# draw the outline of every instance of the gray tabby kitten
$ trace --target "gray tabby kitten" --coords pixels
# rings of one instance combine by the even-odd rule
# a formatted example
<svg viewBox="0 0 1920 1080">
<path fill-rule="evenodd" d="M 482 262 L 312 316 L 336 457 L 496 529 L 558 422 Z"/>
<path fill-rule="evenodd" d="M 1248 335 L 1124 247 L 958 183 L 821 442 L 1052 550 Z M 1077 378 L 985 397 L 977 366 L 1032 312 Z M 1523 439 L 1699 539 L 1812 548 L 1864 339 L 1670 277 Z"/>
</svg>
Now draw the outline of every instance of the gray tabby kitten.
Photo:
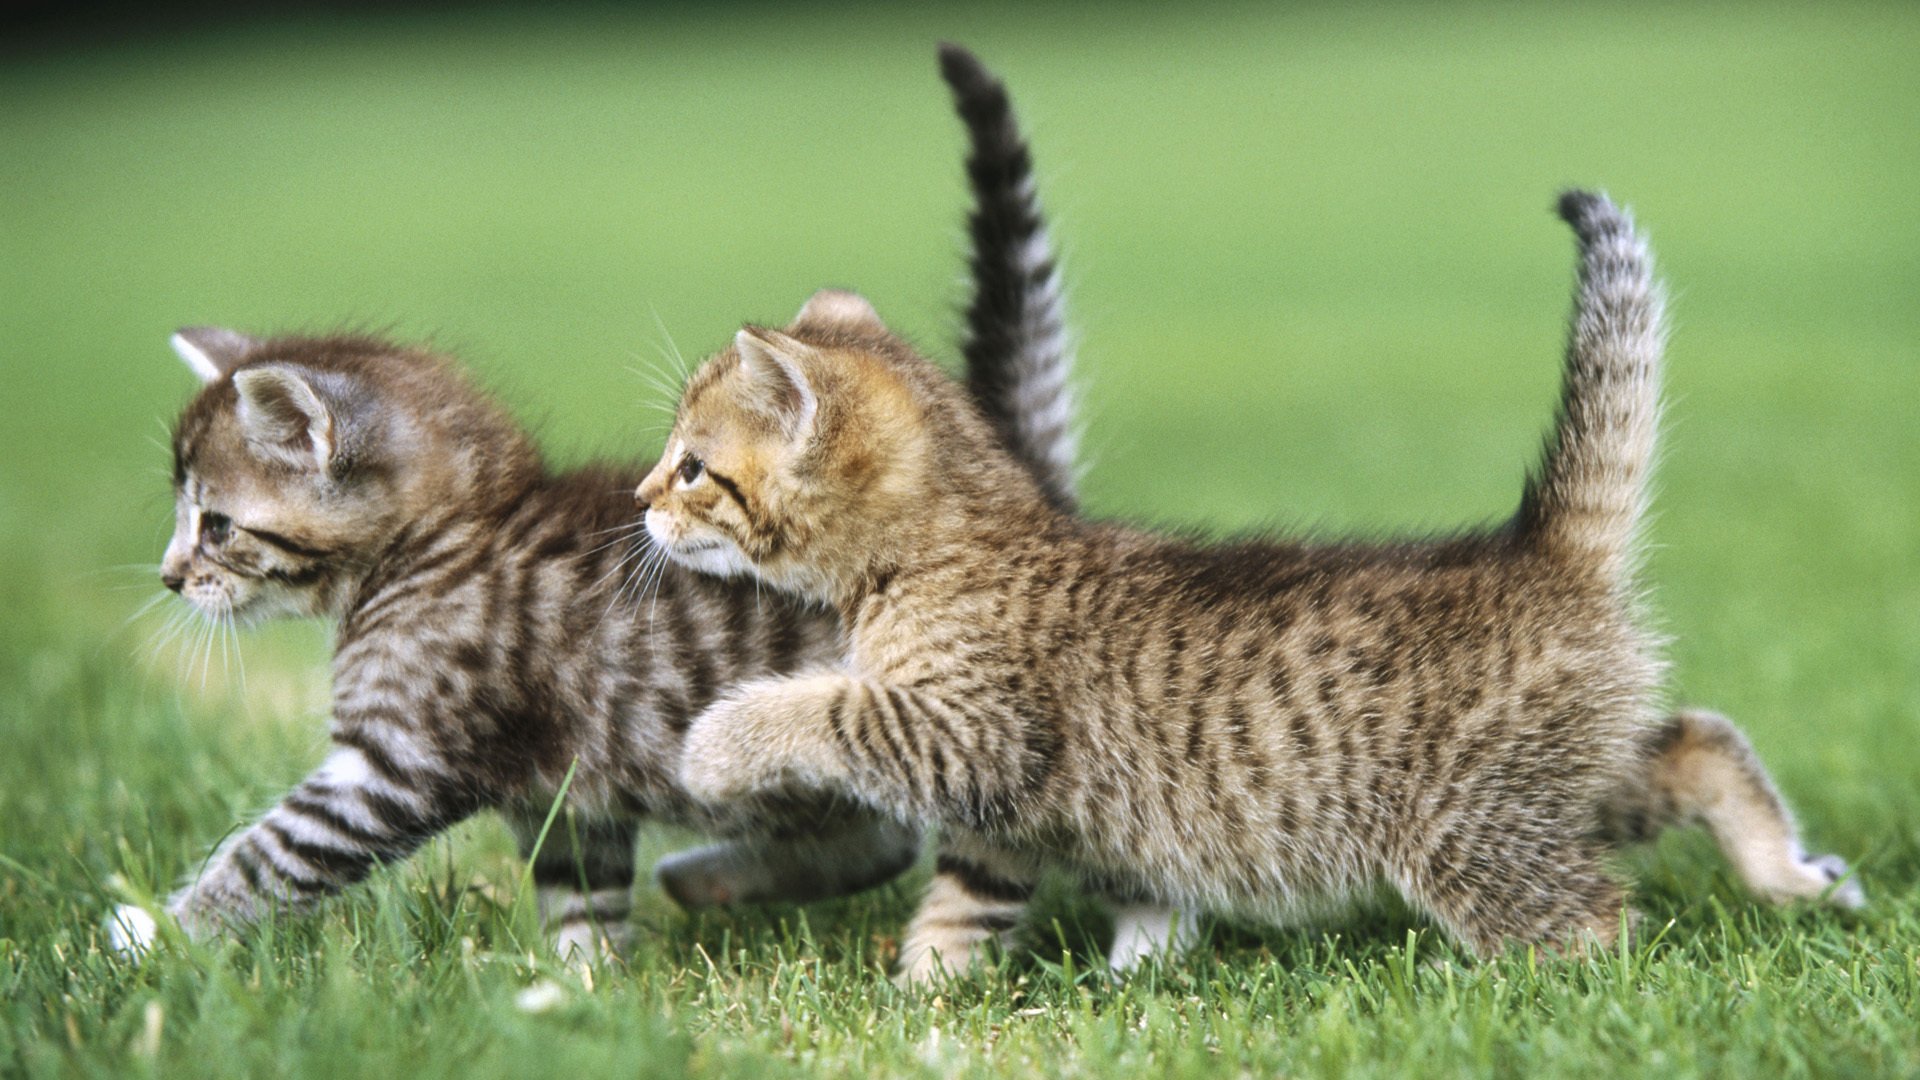
<svg viewBox="0 0 1920 1080">
<path fill-rule="evenodd" d="M 661 861 L 658 880 L 685 907 L 769 900 L 803 901 L 848 893 L 894 878 L 918 855 L 918 828 L 829 797 L 694 801 L 674 773 L 686 725 L 729 684 L 838 661 L 843 641 L 832 611 L 669 566 L 632 519 L 638 465 L 549 471 L 525 434 L 445 357 L 363 336 L 253 338 L 227 329 L 187 328 L 171 343 L 205 385 L 180 416 L 173 435 L 176 529 L 162 565 L 163 583 L 213 619 L 327 618 L 336 624 L 330 754 L 319 768 L 248 829 L 234 835 L 165 906 L 193 938 L 244 927 L 270 910 L 299 912 L 409 854 L 433 835 L 483 808 L 502 811 L 527 854 L 570 767 L 576 769 L 566 799 L 581 827 L 549 834 L 532 871 L 561 952 L 591 958 L 627 935 L 637 827 L 648 819 L 688 826 L 726 839 Z M 1059 316 L 1060 290 L 1026 164 L 978 141 L 1018 133 L 974 126 L 975 161 L 1010 166 L 973 168 L 974 291 L 967 372 L 1018 453 L 1063 501 L 1073 494 L 1070 359 Z M 158 929 L 150 913 L 124 905 L 108 923 L 118 948 L 145 949 Z M 622 592 L 644 582 L 645 603 Z"/>
<path fill-rule="evenodd" d="M 1598 195 L 1569 193 L 1560 208 L 1580 239 L 1580 277 L 1557 430 L 1510 523 L 1432 541 L 1320 543 L 1273 539 L 1210 544 L 1075 519 L 1007 453 L 971 401 L 849 294 L 823 294 L 785 331 L 750 326 L 688 382 L 666 454 L 639 490 L 649 531 L 674 560 L 707 572 L 748 576 L 838 609 L 849 632 L 847 663 L 741 684 L 721 696 L 688 731 L 682 777 L 689 790 L 718 801 L 777 791 L 817 789 L 943 829 L 941 874 L 906 939 L 902 975 L 912 981 L 973 961 L 980 946 L 1012 927 L 1039 872 L 1057 866 L 1100 892 L 1280 920 L 1386 883 L 1477 954 L 1525 943 L 1570 950 L 1615 939 L 1624 898 L 1605 857 L 1631 834 L 1688 812 L 1761 830 L 1732 842 L 1764 855 L 1749 881 L 1774 896 L 1850 896 L 1833 888 L 1842 865 L 1804 857 L 1765 776 L 1730 725 L 1695 713 L 1659 720 L 1660 647 L 1640 618 L 1635 555 L 1658 413 L 1660 303 L 1647 250 L 1628 217 Z M 1734 798 L 1728 817 L 1702 799 Z"/>
</svg>

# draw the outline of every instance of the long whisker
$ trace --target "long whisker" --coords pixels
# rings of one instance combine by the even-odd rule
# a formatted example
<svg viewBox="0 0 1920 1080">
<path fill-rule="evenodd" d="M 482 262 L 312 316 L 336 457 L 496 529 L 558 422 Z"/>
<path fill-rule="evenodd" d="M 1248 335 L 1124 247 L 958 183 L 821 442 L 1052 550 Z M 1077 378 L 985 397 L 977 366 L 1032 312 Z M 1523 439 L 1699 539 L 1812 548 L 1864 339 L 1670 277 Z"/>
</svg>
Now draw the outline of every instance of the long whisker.
<svg viewBox="0 0 1920 1080">
<path fill-rule="evenodd" d="M 610 579 L 620 574 L 637 561 L 633 574 L 639 573 L 654 550 L 653 545 L 649 543 L 637 546 L 617 560 L 614 565 L 591 586 L 597 589 Z M 596 626 L 596 631 L 620 604 L 628 581 L 633 577 L 630 573 L 613 592 Z"/>
<path fill-rule="evenodd" d="M 654 572 L 648 583 L 644 585 L 638 599 L 648 600 L 648 620 L 651 627 L 657 612 L 657 605 L 661 589 L 664 584 L 668 560 L 663 548 L 661 558 L 656 562 Z M 650 589 L 652 598 L 647 597 Z"/>
<path fill-rule="evenodd" d="M 149 667 L 157 660 L 161 652 L 178 637 L 185 628 L 188 615 L 184 610 L 176 608 L 168 612 L 166 620 L 150 639 L 145 659 Z"/>
<path fill-rule="evenodd" d="M 635 519 L 637 520 L 620 523 L 605 529 L 597 530 L 586 534 L 589 538 L 610 533 L 626 531 L 630 532 L 644 527 L 644 519 Z"/>
<path fill-rule="evenodd" d="M 664 396 L 677 398 L 681 388 L 681 383 L 659 372 L 628 366 L 626 370 L 640 379 L 653 389 Z"/>
<path fill-rule="evenodd" d="M 170 592 L 162 591 L 152 596 L 122 621 L 116 629 L 116 633 L 123 631 L 147 614 L 171 596 Z"/>
<path fill-rule="evenodd" d="M 580 557 L 584 558 L 596 555 L 611 548 L 624 544 L 631 544 L 634 540 L 638 531 L 636 530 L 614 538 L 584 553 Z"/>
<path fill-rule="evenodd" d="M 650 306 L 650 312 L 665 343 L 669 354 L 676 364 L 683 383 L 690 375 L 690 370 L 686 360 L 666 326 L 657 309 Z"/>
<path fill-rule="evenodd" d="M 624 582 L 620 582 L 620 600 L 625 601 L 628 596 L 628 592 L 632 592 L 632 605 L 639 608 L 639 603 L 647 594 L 647 583 L 666 559 L 666 552 L 657 548 L 653 548 Z"/>
<path fill-rule="evenodd" d="M 214 643 L 217 632 L 217 622 L 213 617 L 203 620 L 206 629 L 205 642 L 201 655 L 200 672 L 200 689 L 204 695 L 210 670 Z"/>
<path fill-rule="evenodd" d="M 233 671 L 238 675 L 241 696 L 243 700 L 247 695 L 247 684 L 242 645 L 234 613 L 230 608 L 225 614 L 225 623 L 228 636 L 232 640 L 234 663 Z"/>
</svg>

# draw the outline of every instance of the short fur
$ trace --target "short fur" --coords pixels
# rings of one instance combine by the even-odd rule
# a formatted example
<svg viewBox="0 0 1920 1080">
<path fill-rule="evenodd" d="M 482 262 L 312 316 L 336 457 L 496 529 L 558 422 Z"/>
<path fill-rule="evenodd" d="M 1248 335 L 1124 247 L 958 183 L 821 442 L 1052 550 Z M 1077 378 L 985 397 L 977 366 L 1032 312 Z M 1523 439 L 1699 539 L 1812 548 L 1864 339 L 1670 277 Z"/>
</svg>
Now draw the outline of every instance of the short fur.
<svg viewBox="0 0 1920 1080">
<path fill-rule="evenodd" d="M 1061 511 L 953 384 L 872 319 L 744 331 L 689 382 L 667 456 L 642 485 L 648 530 L 670 555 L 698 568 L 756 575 L 777 588 L 837 606 L 850 632 L 847 666 L 747 684 L 725 694 L 689 731 L 682 781 L 709 799 L 817 787 L 943 829 L 942 872 L 903 952 L 907 978 L 971 960 L 977 945 L 1011 925 L 1040 869 L 1059 865 L 1102 891 L 1276 919 L 1387 882 L 1477 953 L 1517 943 L 1565 947 L 1614 939 L 1623 899 L 1603 860 L 1616 841 L 1605 812 L 1671 738 L 1656 720 L 1662 661 L 1636 610 L 1633 549 L 1655 426 L 1660 307 L 1644 242 L 1603 197 L 1574 193 L 1560 207 L 1581 238 L 1581 275 L 1559 424 L 1544 465 L 1510 525 L 1431 542 L 1332 544 L 1268 541 L 1203 544 L 1077 520 Z"/>
<path fill-rule="evenodd" d="M 187 406 L 174 431 L 177 528 L 162 570 L 164 581 L 214 618 L 325 617 L 337 620 L 332 755 L 274 809 L 222 847 L 167 907 L 195 936 L 249 923 L 269 908 L 297 911 L 406 855 L 437 831 L 482 807 L 502 808 L 527 854 L 566 770 L 578 762 L 567 803 L 580 820 L 549 835 L 533 866 L 542 906 L 564 953 L 593 956 L 626 936 L 637 825 L 660 819 L 728 837 L 724 842 L 663 859 L 657 876 L 685 907 L 771 899 L 802 901 L 852 891 L 893 877 L 916 856 L 917 830 L 825 798 L 742 800 L 715 807 L 690 802 L 673 773 L 685 724 L 729 682 L 837 659 L 840 635 L 832 612 L 659 564 L 630 518 L 639 469 L 617 466 L 551 473 L 519 429 L 447 359 L 364 336 L 256 340 L 228 329 L 183 329 L 172 344 L 207 387 Z M 1012 248 L 976 233 L 974 309 L 1008 312 L 1003 332 L 973 320 L 967 367 L 1038 476 L 1064 500 L 1073 494 L 1068 355 L 1058 340 L 1058 295 L 1043 235 Z M 1035 198 L 1023 168 L 975 175 L 976 221 Z M 121 946 L 143 948 L 156 930 L 144 913 L 124 909 L 109 924 Z M 801 317 L 829 321 L 870 307 L 848 293 L 821 293 Z M 1019 137 L 1006 116 L 991 134 L 1000 146 Z"/>
</svg>

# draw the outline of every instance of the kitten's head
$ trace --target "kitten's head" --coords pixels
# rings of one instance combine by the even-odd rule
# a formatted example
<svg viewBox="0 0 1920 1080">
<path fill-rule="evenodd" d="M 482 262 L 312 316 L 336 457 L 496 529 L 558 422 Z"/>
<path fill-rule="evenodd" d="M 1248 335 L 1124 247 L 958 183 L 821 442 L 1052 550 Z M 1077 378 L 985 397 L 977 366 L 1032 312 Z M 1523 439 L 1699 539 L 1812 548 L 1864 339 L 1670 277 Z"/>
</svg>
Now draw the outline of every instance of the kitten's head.
<svg viewBox="0 0 1920 1080">
<path fill-rule="evenodd" d="M 831 602 L 857 581 L 906 558 L 952 515 L 954 494 L 1002 485 L 1029 498 L 1038 496 L 1030 475 L 1007 456 L 965 392 L 888 331 L 864 298 L 826 290 L 813 297 L 784 331 L 748 326 L 695 373 L 684 392 L 665 454 L 635 493 L 651 537 L 675 562 L 723 577 L 751 573 L 788 592 Z"/>
<path fill-rule="evenodd" d="M 160 568 L 163 582 L 207 615 L 251 621 L 273 617 L 338 614 L 340 604 L 405 527 L 467 504 L 491 487 L 510 488 L 538 464 L 513 427 L 443 359 L 360 336 L 254 338 L 229 330 L 190 327 L 173 335 L 173 347 L 205 384 L 175 424 L 172 441 L 177 523 Z"/>
</svg>

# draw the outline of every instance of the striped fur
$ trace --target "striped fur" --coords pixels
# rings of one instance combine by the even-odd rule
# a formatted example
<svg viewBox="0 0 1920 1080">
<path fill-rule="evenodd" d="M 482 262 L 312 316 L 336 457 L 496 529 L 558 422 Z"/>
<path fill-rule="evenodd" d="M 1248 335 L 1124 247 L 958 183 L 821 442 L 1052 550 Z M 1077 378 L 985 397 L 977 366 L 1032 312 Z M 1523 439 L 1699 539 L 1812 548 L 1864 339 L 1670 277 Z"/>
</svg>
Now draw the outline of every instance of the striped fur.
<svg viewBox="0 0 1920 1080">
<path fill-rule="evenodd" d="M 169 911 L 196 936 L 250 923 L 267 909 L 302 910 L 410 853 L 438 831 L 482 808 L 500 808 L 528 855 L 564 774 L 578 762 L 567 800 L 578 827 L 549 835 L 534 864 L 541 905 L 561 949 L 594 956 L 626 938 L 637 826 L 664 820 L 726 837 L 716 844 L 666 858 L 656 870 L 664 889 L 685 907 L 770 900 L 803 901 L 848 893 L 892 878 L 915 858 L 918 831 L 826 799 L 761 799 L 710 807 L 689 801 L 671 770 L 686 723 L 731 681 L 834 661 L 841 645 L 833 613 L 661 564 L 630 516 L 638 472 L 609 467 L 551 474 L 519 431 L 443 359 L 368 337 L 253 339 L 226 329 L 187 328 L 172 343 L 207 386 L 184 413 L 175 433 L 176 527 L 162 576 L 212 618 L 326 617 L 340 623 L 334 667 L 333 753 L 316 773 L 212 856 L 197 880 L 170 899 Z M 1011 333 L 968 343 L 968 363 L 1039 477 L 1070 497 L 1073 452 L 1064 349 L 1037 350 L 1024 322 Z M 1033 249 L 988 245 L 973 258 L 977 291 L 1001 297 L 1011 276 L 1050 290 L 1058 285 L 1022 261 Z M 154 931 L 146 914 L 125 910 L 109 922 L 115 942 L 141 949 Z M 986 181 L 975 193 L 984 202 L 1003 199 Z"/>
<path fill-rule="evenodd" d="M 1642 774 L 1661 754 L 1659 642 L 1640 627 L 1630 575 L 1630 531 L 1591 531 L 1576 517 L 1621 495 L 1619 474 L 1643 481 L 1652 440 L 1586 443 L 1571 429 L 1554 442 L 1567 480 L 1506 528 L 1401 544 L 1191 543 L 1063 515 L 954 386 L 877 322 L 865 320 L 833 327 L 749 328 L 696 374 L 683 397 L 669 453 L 641 486 L 648 529 L 673 558 L 747 571 L 779 589 L 837 606 L 849 630 L 848 666 L 744 683 L 723 695 L 689 731 L 681 777 L 689 789 L 718 801 L 798 788 L 824 790 L 943 829 L 942 869 L 902 951 L 908 980 L 967 963 L 1006 932 L 1038 873 L 1060 867 L 1105 894 L 1283 920 L 1385 882 L 1480 954 L 1517 943 L 1569 948 L 1614 938 L 1623 898 L 1606 866 L 1618 793 L 1656 788 Z M 1588 318 L 1592 308 L 1657 318 L 1647 260 L 1621 261 L 1628 220 L 1596 196 L 1566 203 L 1582 240 L 1583 289 L 1572 337 L 1568 399 L 1600 402 L 1610 430 L 1651 431 L 1652 395 L 1626 392 L 1658 363 L 1636 318 Z M 1620 538 L 1615 544 L 1564 545 L 1565 536 Z M 1607 468 L 1585 467 L 1593 446 Z"/>
<path fill-rule="evenodd" d="M 1595 194 L 1571 191 L 1560 200 L 1560 215 L 1575 228 L 1583 250 L 1560 409 L 1544 463 L 1528 483 L 1516 523 L 1525 541 L 1622 584 L 1630 579 L 1638 530 L 1644 517 L 1658 418 L 1658 361 L 1663 348 L 1662 299 L 1650 271 L 1651 256 L 1629 217 Z"/>
<path fill-rule="evenodd" d="M 1069 423 L 1041 421 L 1072 414 L 1071 360 L 1061 286 L 1035 190 L 1030 155 L 1003 84 L 970 52 L 950 43 L 939 50 L 942 69 L 972 140 L 968 171 L 976 205 L 969 223 L 973 247 L 973 300 L 967 314 L 968 385 L 990 421 L 1027 461 L 1051 463 L 1040 484 L 1057 507 L 1072 510 L 1071 468 L 1077 456 Z M 1805 856 L 1790 814 L 1745 736 L 1725 718 L 1715 718 L 1713 739 L 1656 739 L 1646 760 L 1607 802 L 1605 817 L 1625 840 L 1647 841 L 1668 827 L 1715 819 L 1709 830 L 1752 891 L 1771 900 L 1821 895 L 1845 869 L 1839 859 Z M 1599 379 L 1568 382 L 1560 412 L 1571 420 L 1565 445 L 1551 448 L 1523 499 L 1522 523 L 1563 498 L 1582 470 L 1593 472 L 1614 499 L 1591 516 L 1569 511 L 1545 518 L 1564 527 L 1562 536 L 1542 538 L 1574 549 L 1593 542 L 1612 552 L 1608 573 L 1624 572 L 1645 486 L 1619 458 L 1620 449 L 1653 439 L 1652 407 L 1634 411 L 1639 430 L 1612 426 L 1605 402 L 1588 399 L 1584 391 L 1604 385 Z M 1632 262 L 1647 255 L 1630 229 L 1589 239 L 1618 256 L 1584 261 L 1578 315 L 1571 327 L 1579 357 L 1618 341 L 1643 354 L 1657 350 L 1658 296 L 1635 294 Z M 1178 927 L 1183 940 L 1193 940 L 1195 924 L 1164 909 L 1122 904 L 1111 959 L 1117 968 L 1180 944 L 1152 938 L 1157 927 Z M 937 871 L 929 896 L 967 904 L 966 881 Z M 1628 394 L 1655 393 L 1650 366 L 1629 364 Z M 1662 730 L 1691 728 L 1711 713 L 1677 712 Z M 1857 882 L 1845 880 L 1835 896 L 1853 907 L 1865 902 Z M 1562 210 L 1579 224 L 1589 208 L 1578 195 Z M 1629 299 L 1628 308 L 1609 308 L 1606 297 Z"/>
<path fill-rule="evenodd" d="M 238 338 L 187 332 L 212 344 L 195 351 L 220 367 L 175 428 L 179 526 L 162 570 L 169 583 L 208 614 L 245 621 L 286 614 L 333 618 L 338 626 L 333 667 L 332 752 L 318 770 L 253 825 L 226 842 L 168 908 L 195 936 L 249 923 L 268 909 L 299 911 L 409 854 L 437 832 L 481 809 L 501 809 L 527 854 L 570 767 L 569 817 L 548 836 L 533 865 L 542 905 L 563 947 L 597 948 L 625 936 L 638 824 L 661 819 L 730 838 L 743 852 L 764 853 L 749 886 L 724 888 L 725 900 L 806 899 L 854 890 L 894 876 L 915 857 L 916 832 L 825 799 L 748 800 L 717 807 L 695 804 L 675 782 L 672 767 L 686 723 L 729 682 L 834 660 L 841 640 L 832 614 L 662 565 L 631 526 L 633 470 L 600 467 L 553 474 L 509 420 L 442 358 L 367 338 L 282 338 L 221 351 Z M 784 837 L 811 851 L 819 836 L 838 837 L 840 858 L 829 863 L 775 855 Z M 673 894 L 694 905 L 718 899 L 682 887 Z"/>
<path fill-rule="evenodd" d="M 1063 289 L 1050 237 L 1039 205 L 1029 150 L 1017 125 L 1005 87 L 968 50 L 947 43 L 939 51 L 941 68 L 971 140 L 967 171 L 975 203 L 969 222 L 973 295 L 966 317 L 967 335 L 962 349 L 968 361 L 968 388 L 1015 455 L 1032 464 L 1037 479 L 1054 505 L 1069 511 L 1077 498 L 1072 474 L 1077 460 L 1071 350 L 1063 309 Z"/>
</svg>

